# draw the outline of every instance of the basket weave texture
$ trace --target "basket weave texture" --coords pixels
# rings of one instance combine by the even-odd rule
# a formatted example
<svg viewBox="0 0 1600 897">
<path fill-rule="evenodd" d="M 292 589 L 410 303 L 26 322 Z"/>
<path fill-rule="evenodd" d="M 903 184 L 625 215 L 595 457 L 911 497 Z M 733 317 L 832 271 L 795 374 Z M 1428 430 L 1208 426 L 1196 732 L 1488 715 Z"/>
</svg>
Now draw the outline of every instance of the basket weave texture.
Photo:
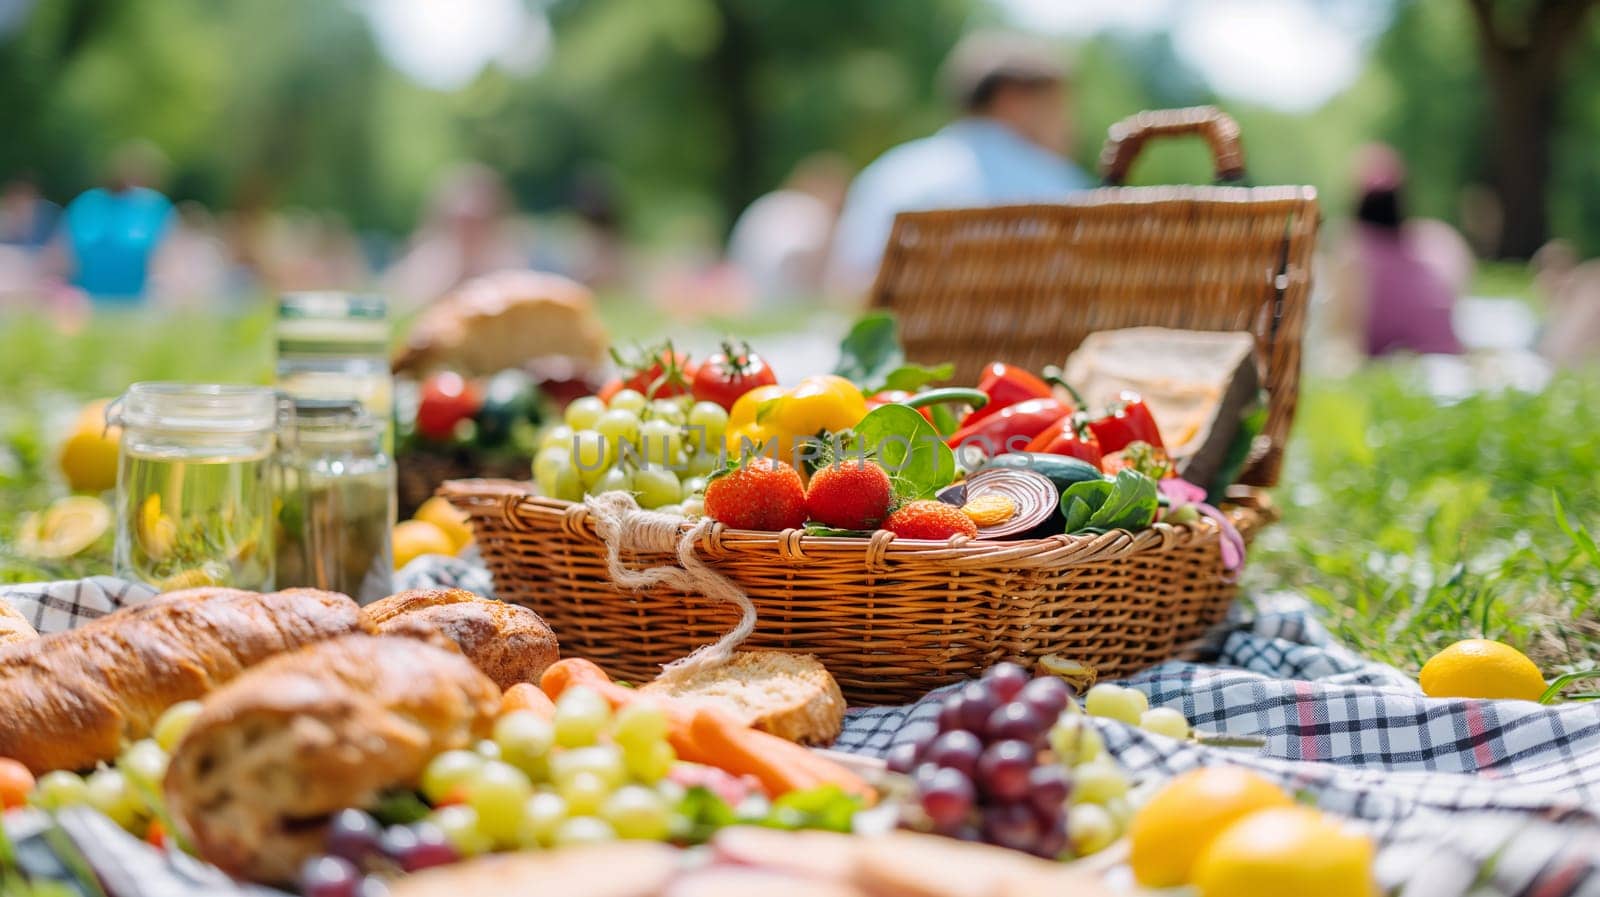
<svg viewBox="0 0 1600 897">
<path fill-rule="evenodd" d="M 896 223 L 874 293 L 876 303 L 897 311 L 909 356 L 923 361 L 956 361 L 959 382 L 972 382 L 984 363 L 998 359 L 1033 367 L 1059 362 L 1090 332 L 1133 325 L 1252 332 L 1268 398 L 1268 422 L 1243 483 L 1273 484 L 1293 415 L 1317 211 L 1310 188 L 1103 188 L 1067 205 L 904 214 Z M 852 703 L 900 702 L 974 675 L 1003 658 L 1030 661 L 1054 653 L 1116 678 L 1162 661 L 1224 617 L 1237 589 L 1224 574 L 1216 525 L 1204 519 L 1197 524 L 1021 541 L 950 544 L 897 539 L 882 530 L 867 539 L 709 529 L 696 547 L 697 555 L 748 593 L 759 614 L 751 645 L 813 653 L 827 666 Z M 446 483 L 439 491 L 468 513 L 501 598 L 533 607 L 552 625 L 566 653 L 587 656 L 618 677 L 639 682 L 723 634 L 737 622 L 737 610 L 664 589 L 625 593 L 612 585 L 592 514 L 582 505 L 541 497 L 525 482 L 465 480 Z M 1217 154 L 1219 175 L 1233 177 L 1242 163 L 1236 127 L 1213 109 L 1144 114 L 1114 128 L 1106 155 L 1111 179 L 1120 179 L 1132 157 L 1117 144 L 1180 133 L 1204 134 Z M 1229 515 L 1247 539 L 1274 516 L 1258 490 L 1241 489 Z M 671 555 L 625 555 L 632 566 L 675 563 Z"/>
</svg>

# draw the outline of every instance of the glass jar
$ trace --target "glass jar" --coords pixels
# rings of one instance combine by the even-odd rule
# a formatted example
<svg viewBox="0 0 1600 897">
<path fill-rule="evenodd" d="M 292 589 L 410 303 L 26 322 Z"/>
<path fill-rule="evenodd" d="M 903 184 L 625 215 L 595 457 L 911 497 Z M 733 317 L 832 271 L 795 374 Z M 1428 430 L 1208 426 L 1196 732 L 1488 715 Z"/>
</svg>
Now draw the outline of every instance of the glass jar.
<svg viewBox="0 0 1600 897">
<path fill-rule="evenodd" d="M 266 387 L 137 382 L 107 410 L 107 422 L 122 427 L 115 512 L 117 521 L 114 564 L 117 575 L 168 590 L 207 585 L 272 590 L 275 571 L 271 519 L 273 496 L 272 460 L 278 412 L 277 393 Z"/>
<path fill-rule="evenodd" d="M 277 327 L 277 385 L 291 398 L 357 400 L 367 412 L 384 424 L 383 445 L 385 452 L 393 454 L 393 383 L 388 354 L 390 332 L 385 299 L 378 296 L 333 292 L 286 293 L 280 299 Z"/>
<path fill-rule="evenodd" d="M 278 500 L 276 536 L 279 587 L 312 587 L 348 594 L 364 604 L 391 594 L 392 562 L 390 535 L 396 509 L 394 468 L 382 445 L 384 423 L 364 412 L 357 401 L 298 399 L 293 401 L 293 415 L 284 424 L 281 448 L 278 455 Z"/>
</svg>

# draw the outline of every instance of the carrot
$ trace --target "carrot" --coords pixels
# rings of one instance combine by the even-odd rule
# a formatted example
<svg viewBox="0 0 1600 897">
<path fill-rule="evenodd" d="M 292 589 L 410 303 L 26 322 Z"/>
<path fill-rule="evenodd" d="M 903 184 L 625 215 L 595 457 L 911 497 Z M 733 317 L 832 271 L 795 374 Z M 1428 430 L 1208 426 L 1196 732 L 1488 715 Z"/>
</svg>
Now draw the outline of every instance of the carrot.
<svg viewBox="0 0 1600 897">
<path fill-rule="evenodd" d="M 518 711 L 527 711 L 532 712 L 547 720 L 554 719 L 555 706 L 552 700 L 534 684 L 525 682 L 513 685 L 503 693 L 499 712 L 501 716 Z"/>
<path fill-rule="evenodd" d="M 876 794 L 861 778 L 838 764 L 803 747 L 776 736 L 749 728 L 724 712 L 703 706 L 694 711 L 689 729 L 693 748 L 699 756 L 685 758 L 719 767 L 735 774 L 749 774 L 758 779 L 769 794 L 775 797 L 791 792 L 830 784 L 870 802 Z"/>
<path fill-rule="evenodd" d="M 567 658 L 550 665 L 541 676 L 540 685 L 546 695 L 553 701 L 558 700 L 566 689 L 576 685 L 588 687 L 602 696 L 617 710 L 639 698 L 637 691 L 615 684 L 602 668 L 590 661 L 580 658 Z"/>
</svg>

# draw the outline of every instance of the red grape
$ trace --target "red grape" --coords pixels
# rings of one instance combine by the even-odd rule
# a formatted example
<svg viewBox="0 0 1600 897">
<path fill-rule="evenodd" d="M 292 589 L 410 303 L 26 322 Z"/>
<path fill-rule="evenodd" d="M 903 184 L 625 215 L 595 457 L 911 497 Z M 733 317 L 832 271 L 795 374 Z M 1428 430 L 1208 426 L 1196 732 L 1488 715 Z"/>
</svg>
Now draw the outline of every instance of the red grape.
<svg viewBox="0 0 1600 897">
<path fill-rule="evenodd" d="M 886 764 L 889 770 L 899 773 L 910 773 L 915 767 L 920 756 L 920 746 L 914 742 L 906 741 L 899 741 L 890 748 L 886 757 Z"/>
<path fill-rule="evenodd" d="M 1014 701 L 1001 705 L 992 712 L 985 725 L 985 731 L 989 739 L 994 740 L 1014 739 L 1031 743 L 1039 742 L 1047 731 L 1052 721 L 1047 721 L 1031 706 L 1020 701 Z"/>
<path fill-rule="evenodd" d="M 361 880 L 356 893 L 356 897 L 389 897 L 389 889 L 384 879 L 374 875 L 368 875 Z"/>
<path fill-rule="evenodd" d="M 370 815 L 357 809 L 346 809 L 336 813 L 330 823 L 326 844 L 327 852 L 359 866 L 368 857 L 381 851 L 380 841 L 383 833 L 380 824 Z"/>
<path fill-rule="evenodd" d="M 1072 696 L 1071 686 L 1055 676 L 1047 676 L 1031 680 L 1021 691 L 1018 699 L 1026 703 L 1052 724 L 1066 707 Z"/>
<path fill-rule="evenodd" d="M 1035 766 L 1028 772 L 1028 799 L 1040 813 L 1050 812 L 1060 816 L 1070 792 L 1070 784 L 1066 771 L 1059 765 L 1052 763 Z"/>
<path fill-rule="evenodd" d="M 964 730 L 957 730 L 941 734 L 929 747 L 925 754 L 925 759 L 929 762 L 958 771 L 965 776 L 971 776 L 975 774 L 978 759 L 983 750 L 983 743 L 978 737 Z"/>
<path fill-rule="evenodd" d="M 1007 803 L 986 807 L 983 811 L 983 833 L 987 842 L 1000 846 L 1022 851 L 1032 851 L 1039 840 L 1040 831 L 1037 819 L 1028 806 L 1022 804 Z"/>
<path fill-rule="evenodd" d="M 308 858 L 302 866 L 300 876 L 300 886 L 305 897 L 354 897 L 360 874 L 355 865 L 340 857 L 324 855 Z"/>
<path fill-rule="evenodd" d="M 964 701 L 959 691 L 948 696 L 942 701 L 938 717 L 938 724 L 941 732 L 959 730 L 964 728 Z"/>
<path fill-rule="evenodd" d="M 922 808 L 939 828 L 946 829 L 957 827 L 965 820 L 972 809 L 975 797 L 975 790 L 967 776 L 952 768 L 940 768 L 930 776 L 925 787 L 921 791 Z"/>
<path fill-rule="evenodd" d="M 984 682 L 975 682 L 967 685 L 958 693 L 961 700 L 961 727 L 981 737 L 985 736 L 985 726 L 988 719 L 1000 702 L 990 688 Z"/>
<path fill-rule="evenodd" d="M 981 755 L 977 765 L 977 782 L 987 795 L 1004 800 L 1013 800 L 1026 797 L 1029 785 L 1029 772 L 1036 760 L 1036 752 L 1029 743 L 1018 740 L 1003 740 L 990 745 Z"/>
<path fill-rule="evenodd" d="M 395 858 L 405 871 L 411 872 L 455 862 L 459 859 L 459 855 L 438 826 L 428 822 L 421 822 L 409 827 L 415 842 Z"/>
<path fill-rule="evenodd" d="M 1058 824 L 1052 827 L 1046 827 L 1040 832 L 1033 851 L 1034 855 L 1047 859 L 1058 859 L 1068 846 L 1068 837 L 1065 824 Z"/>
<path fill-rule="evenodd" d="M 380 842 L 383 854 L 398 862 L 419 844 L 417 833 L 413 829 L 402 825 L 391 825 L 383 831 Z"/>
<path fill-rule="evenodd" d="M 983 678 L 999 701 L 1003 702 L 1013 700 L 1028 682 L 1030 678 L 1026 670 L 1018 664 L 1005 662 L 990 668 Z"/>
</svg>

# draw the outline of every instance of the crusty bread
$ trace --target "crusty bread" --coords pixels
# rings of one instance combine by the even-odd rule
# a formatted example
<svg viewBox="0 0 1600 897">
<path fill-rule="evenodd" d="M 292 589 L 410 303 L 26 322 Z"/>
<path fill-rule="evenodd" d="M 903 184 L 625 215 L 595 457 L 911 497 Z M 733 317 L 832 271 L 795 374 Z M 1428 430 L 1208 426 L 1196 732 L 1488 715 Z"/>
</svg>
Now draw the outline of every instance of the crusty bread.
<svg viewBox="0 0 1600 897">
<path fill-rule="evenodd" d="M 306 588 L 263 594 L 224 589 L 201 589 L 177 593 L 113 613 L 75 629 L 0 648 L 0 754 L 21 761 L 37 774 L 58 769 L 84 769 L 116 757 L 124 743 L 147 736 L 161 713 L 172 704 L 201 697 L 264 658 L 320 640 L 363 630 L 366 626 L 356 604 L 346 596 Z"/>
<path fill-rule="evenodd" d="M 164 783 L 169 810 L 203 857 L 231 874 L 271 883 L 290 882 L 305 859 L 321 847 L 329 815 L 343 808 L 371 806 L 387 788 L 415 785 L 429 759 L 442 751 L 466 746 L 489 733 L 500 695 L 495 685 L 457 652 L 410 639 L 359 634 L 322 642 L 266 661 L 207 697 L 193 726 L 174 750 Z"/>
<path fill-rule="evenodd" d="M 545 669 L 560 658 L 556 637 L 538 614 L 525 607 L 487 599 L 461 589 L 415 589 L 387 597 L 362 608 L 364 616 L 383 634 L 422 636 L 438 632 L 456 644 L 467 657 L 503 689 L 522 682 L 538 682 Z"/>
<path fill-rule="evenodd" d="M 800 744 L 830 744 L 842 730 L 846 702 L 837 683 L 815 656 L 760 650 L 737 652 L 727 664 L 685 677 L 664 677 L 641 687 L 640 692 L 718 704 L 751 726 Z"/>
<path fill-rule="evenodd" d="M 4 599 L 0 597 L 0 646 L 38 639 L 38 634 L 25 616 Z"/>
<path fill-rule="evenodd" d="M 507 368 L 518 368 L 535 359 L 567 359 L 578 375 L 603 363 L 609 340 L 598 316 L 592 292 L 575 281 L 554 274 L 515 270 L 492 273 L 469 281 L 433 305 L 417 320 L 392 365 L 395 372 L 419 374 L 444 367 L 467 376 L 486 376 Z"/>
<path fill-rule="evenodd" d="M 568 847 L 557 851 L 522 852 L 487 856 L 402 877 L 390 885 L 389 897 L 510 897 L 514 895 L 551 895 L 555 897 L 652 897 L 662 893 L 680 867 L 680 851 L 656 842 L 628 841 L 601 845 Z"/>
</svg>

